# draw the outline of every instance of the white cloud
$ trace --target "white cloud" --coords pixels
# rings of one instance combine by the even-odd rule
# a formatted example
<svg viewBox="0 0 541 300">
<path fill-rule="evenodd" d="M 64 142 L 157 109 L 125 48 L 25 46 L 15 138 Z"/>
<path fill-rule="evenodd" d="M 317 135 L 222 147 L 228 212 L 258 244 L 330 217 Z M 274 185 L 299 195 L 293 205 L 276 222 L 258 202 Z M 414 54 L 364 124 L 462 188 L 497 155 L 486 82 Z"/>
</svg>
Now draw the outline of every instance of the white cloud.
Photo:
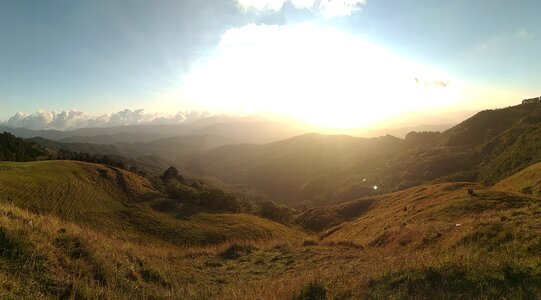
<svg viewBox="0 0 541 300">
<path fill-rule="evenodd" d="M 240 8 L 244 10 L 268 10 L 277 11 L 281 10 L 286 0 L 235 0 L 235 1 L 239 7 Z"/>
<path fill-rule="evenodd" d="M 315 5 L 317 1 L 315 0 L 291 0 L 291 2 L 295 8 L 300 9 L 310 9 L 315 6 Z"/>
<path fill-rule="evenodd" d="M 361 5 L 366 4 L 366 0 L 234 0 L 243 11 L 249 11 L 253 10 L 258 11 L 280 11 L 288 1 L 297 9 L 308 9 L 314 11 L 318 11 L 323 16 L 329 18 L 339 16 L 347 16 L 359 10 Z"/>
<path fill-rule="evenodd" d="M 28 114 L 19 112 L 14 115 L 5 122 L 0 123 L 0 125 L 16 128 L 41 129 L 70 130 L 79 128 L 98 127 L 107 127 L 127 125 L 146 124 L 174 124 L 187 123 L 210 116 L 205 112 L 190 111 L 180 112 L 174 115 L 168 115 L 145 113 L 142 109 L 134 110 L 126 109 L 121 111 L 109 114 L 105 114 L 100 116 L 89 116 L 80 111 L 74 110 L 67 110 L 58 112 L 52 111 L 39 110 L 32 114 Z"/>
<path fill-rule="evenodd" d="M 536 33 L 526 30 L 528 29 L 522 28 L 517 31 L 517 37 L 522 38 L 520 39 L 525 39 L 533 37 L 535 34 Z"/>
<path fill-rule="evenodd" d="M 360 10 L 360 5 L 365 4 L 367 0 L 322 0 L 319 5 L 322 15 L 326 17 L 343 16 L 348 16 L 357 11 Z"/>
</svg>

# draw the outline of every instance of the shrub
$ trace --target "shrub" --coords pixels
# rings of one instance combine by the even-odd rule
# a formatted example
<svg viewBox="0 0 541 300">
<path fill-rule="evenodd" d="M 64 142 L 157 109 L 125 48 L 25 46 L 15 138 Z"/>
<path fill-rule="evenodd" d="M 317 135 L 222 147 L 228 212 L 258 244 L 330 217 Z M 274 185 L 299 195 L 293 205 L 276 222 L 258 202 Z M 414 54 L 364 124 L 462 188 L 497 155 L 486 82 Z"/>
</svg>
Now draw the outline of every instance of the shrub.
<svg viewBox="0 0 541 300">
<path fill-rule="evenodd" d="M 178 169 L 177 169 L 174 167 L 169 167 L 163 174 L 160 178 L 165 182 L 168 182 L 175 179 L 180 181 L 181 182 L 185 181 L 184 180 L 182 176 L 179 173 Z"/>
<path fill-rule="evenodd" d="M 338 246 L 350 248 L 359 249 L 363 249 L 364 247 L 352 241 L 345 241 L 341 240 L 343 241 L 336 241 L 338 242 L 331 241 L 329 244 L 332 246 Z"/>
<path fill-rule="evenodd" d="M 262 217 L 278 222 L 286 224 L 291 223 L 293 219 L 293 210 L 288 207 L 284 205 L 278 205 L 271 201 L 266 201 L 259 204 L 259 213 Z"/>
<path fill-rule="evenodd" d="M 241 257 L 242 256 L 249 254 L 256 248 L 250 245 L 240 244 L 234 243 L 229 246 L 229 247 L 219 254 L 220 257 L 224 259 L 237 259 Z"/>
<path fill-rule="evenodd" d="M 144 281 L 151 283 L 156 283 L 161 285 L 164 287 L 168 287 L 170 284 L 163 277 L 160 273 L 160 272 L 154 269 L 148 267 L 144 267 L 141 271 L 141 277 L 142 277 Z"/>
<path fill-rule="evenodd" d="M 293 297 L 294 300 L 324 300 L 328 299 L 327 294 L 327 290 L 326 288 L 321 281 L 313 281 L 307 284 L 298 294 Z"/>
<path fill-rule="evenodd" d="M 201 185 L 194 185 L 190 186 L 179 182 L 172 181 L 168 182 L 166 187 L 166 191 L 169 197 L 180 200 L 182 202 L 200 206 L 210 210 L 228 212 L 250 212 L 252 208 L 249 202 L 243 199 L 241 199 L 230 193 L 217 188 L 208 187 Z"/>
<path fill-rule="evenodd" d="M 313 240 L 304 240 L 303 245 L 304 246 L 313 246 L 318 245 L 317 241 Z"/>
</svg>

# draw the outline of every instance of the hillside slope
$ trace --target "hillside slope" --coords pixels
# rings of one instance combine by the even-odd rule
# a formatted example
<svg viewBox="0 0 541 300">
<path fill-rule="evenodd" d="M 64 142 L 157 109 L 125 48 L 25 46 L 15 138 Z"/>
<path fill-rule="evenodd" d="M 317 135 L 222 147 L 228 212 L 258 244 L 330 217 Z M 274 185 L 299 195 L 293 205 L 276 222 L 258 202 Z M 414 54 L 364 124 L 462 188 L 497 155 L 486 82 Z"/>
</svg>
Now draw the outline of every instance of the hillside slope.
<svg viewBox="0 0 541 300">
<path fill-rule="evenodd" d="M 304 234 L 294 229 L 252 216 L 241 214 L 198 214 L 177 218 L 151 211 L 153 200 L 136 202 L 111 182 L 110 193 L 123 198 L 121 206 L 108 208 L 109 212 L 90 212 L 96 219 L 82 216 L 71 220 L 60 212 L 51 214 L 21 209 L 14 204 L 25 202 L 19 195 L 12 203 L 0 199 L 0 298 L 125 298 L 240 299 L 301 299 L 315 293 L 331 299 L 352 299 L 517 298 L 538 299 L 541 295 L 541 245 L 539 221 L 541 217 L 541 199 L 464 182 L 420 186 L 406 190 L 308 210 L 297 218 L 298 223 L 314 233 Z M 71 180 L 80 180 L 87 185 L 95 170 L 104 166 L 69 162 L 69 168 L 57 167 L 71 175 Z M 134 194 L 146 195 L 145 179 L 137 177 L 129 186 L 134 186 Z M 26 186 L 48 186 L 38 175 L 27 180 Z M 42 171 L 37 164 L 17 164 L 24 170 Z M 16 166 L 4 164 L 3 174 L 15 173 Z M 45 192 L 43 202 L 53 204 L 55 197 L 49 198 Z M 58 162 L 49 162 L 45 166 L 52 170 Z M 73 205 L 70 210 L 74 212 L 86 208 Z M 474 188 L 475 196 L 467 195 L 468 188 Z M 39 192 L 28 189 L 30 195 L 38 196 Z"/>
<path fill-rule="evenodd" d="M 41 161 L 29 163 L 0 163 L 0 202 L 7 203 L 37 213 L 54 215 L 68 221 L 92 228 L 118 238 L 143 241 L 156 241 L 180 245 L 218 243 L 235 239 L 247 240 L 281 238 L 286 239 L 300 234 L 296 230 L 252 215 L 242 214 L 212 214 L 201 212 L 182 218 L 178 218 L 153 210 L 150 205 L 146 205 L 146 201 L 161 197 L 148 180 L 133 173 L 115 168 L 94 164 L 70 161 Z"/>
<path fill-rule="evenodd" d="M 230 145 L 183 157 L 178 163 L 197 175 L 216 177 L 228 183 L 247 184 L 269 195 L 277 201 L 300 207 L 305 203 L 312 205 L 328 204 L 373 195 L 372 186 L 377 185 L 378 191 L 387 192 L 401 190 L 422 184 L 444 182 L 477 182 L 490 185 L 534 163 L 541 161 L 541 128 L 541 104 L 524 104 L 506 108 L 483 111 L 442 133 L 433 132 L 409 133 L 404 140 L 388 136 L 369 139 L 356 138 L 349 136 L 330 136 L 309 134 L 265 145 Z"/>
<path fill-rule="evenodd" d="M 298 224 L 317 233 L 317 243 L 337 245 L 354 248 L 368 256 L 375 266 L 364 266 L 364 272 L 381 274 L 371 278 L 360 288 L 364 291 L 361 298 L 387 299 L 412 298 L 418 299 L 453 298 L 467 299 L 476 298 L 538 298 L 541 294 L 541 265 L 538 258 L 541 248 L 541 228 L 539 224 L 541 217 L 541 199 L 530 195 L 521 195 L 514 190 L 530 185 L 531 172 L 540 169 L 537 165 L 525 171 L 515 175 L 490 188 L 474 183 L 447 183 L 420 186 L 394 193 L 349 202 L 337 205 L 320 207 L 305 212 L 297 218 Z M 467 189 L 474 189 L 474 195 L 469 195 Z M 520 182 L 524 178 L 529 182 Z"/>
<path fill-rule="evenodd" d="M 541 198 L 541 163 L 537 163 L 509 177 L 502 180 L 494 185 L 494 189 L 499 190 L 512 192 L 519 193 L 530 196 Z"/>
<path fill-rule="evenodd" d="M 538 150 L 541 146 L 541 104 L 522 104 L 506 108 L 481 111 L 463 122 L 442 133 L 425 146 L 401 153 L 388 162 L 387 166 L 381 169 L 382 173 L 387 175 L 388 181 L 392 185 L 402 181 L 404 186 L 412 186 L 433 181 L 443 182 L 450 181 L 476 181 L 487 185 L 491 185 L 541 160 L 541 155 Z"/>
<path fill-rule="evenodd" d="M 446 183 L 434 185 L 422 186 L 377 197 L 369 210 L 358 216 L 345 220 L 337 226 L 330 228 L 320 236 L 325 240 L 347 240 L 367 246 L 384 246 L 408 248 L 421 248 L 431 244 L 430 247 L 441 247 L 458 242 L 466 236 L 484 227 L 480 223 L 487 222 L 492 226 L 497 225 L 494 218 L 501 215 L 507 215 L 516 210 L 520 210 L 530 206 L 535 203 L 534 207 L 539 207 L 541 203 L 538 199 L 522 196 L 512 193 L 485 188 L 475 183 Z M 467 189 L 475 190 L 475 196 L 468 195 Z"/>
<path fill-rule="evenodd" d="M 271 196 L 278 201 L 292 205 L 296 205 L 305 200 L 317 203 L 328 203 L 329 200 L 336 199 L 349 200 L 353 193 L 369 195 L 373 193 L 372 187 L 365 184 L 354 183 L 348 187 L 348 180 L 354 175 L 371 177 L 372 171 L 366 167 L 384 163 L 401 148 L 401 140 L 390 136 L 371 139 L 356 138 L 348 136 L 327 136 L 316 134 L 307 134 L 279 142 L 262 145 L 232 145 L 209 150 L 205 152 L 184 157 L 180 162 L 188 170 L 199 176 L 214 176 L 229 183 L 240 183 L 250 185 Z"/>
</svg>

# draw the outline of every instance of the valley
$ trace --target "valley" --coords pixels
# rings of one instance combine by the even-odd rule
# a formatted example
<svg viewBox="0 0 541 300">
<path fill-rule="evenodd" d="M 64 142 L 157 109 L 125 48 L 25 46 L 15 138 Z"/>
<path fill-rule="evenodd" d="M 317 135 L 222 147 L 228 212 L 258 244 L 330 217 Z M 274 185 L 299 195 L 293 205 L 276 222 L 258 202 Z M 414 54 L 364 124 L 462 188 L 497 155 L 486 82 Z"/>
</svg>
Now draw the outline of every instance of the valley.
<svg viewBox="0 0 541 300">
<path fill-rule="evenodd" d="M 36 161 L 0 163 L 0 298 L 78 298 L 288 299 L 474 298 L 489 297 L 538 298 L 541 294 L 541 247 L 539 219 L 541 215 L 541 167 L 532 149 L 537 146 L 537 107 L 518 106 L 496 111 L 483 112 L 442 133 L 412 132 L 404 139 L 387 136 L 372 139 L 315 134 L 307 134 L 268 144 L 235 144 L 203 148 L 197 146 L 205 136 L 184 136 L 146 143 L 125 144 L 139 152 L 134 154 L 112 153 L 106 149 L 121 149 L 120 145 L 74 144 L 37 139 L 21 140 L 15 144 L 34 156 L 5 155 L 12 157 L 35 157 Z M 179 169 L 172 167 L 165 171 L 169 161 L 175 161 Z M 50 159 L 39 159 L 47 152 Z M 152 167 L 143 169 L 141 161 Z M 62 158 L 71 154 L 73 161 Z M 502 113 L 508 121 L 502 123 Z"/>
</svg>

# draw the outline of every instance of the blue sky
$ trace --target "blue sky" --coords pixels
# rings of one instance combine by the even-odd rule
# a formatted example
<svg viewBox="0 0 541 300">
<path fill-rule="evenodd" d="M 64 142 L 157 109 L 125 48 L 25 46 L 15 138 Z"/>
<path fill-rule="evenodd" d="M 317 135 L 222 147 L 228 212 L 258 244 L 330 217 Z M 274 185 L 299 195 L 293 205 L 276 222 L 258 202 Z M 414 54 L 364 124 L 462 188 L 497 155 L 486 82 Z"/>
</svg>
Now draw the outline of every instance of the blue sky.
<svg viewBox="0 0 541 300">
<path fill-rule="evenodd" d="M 296 110 L 275 109 L 271 104 L 255 105 L 250 103 L 270 100 L 253 91 L 242 95 L 243 101 L 234 103 L 235 91 L 243 88 L 227 82 L 229 76 L 213 78 L 234 87 L 234 91 L 217 89 L 215 94 L 201 96 L 201 88 L 213 90 L 213 81 L 195 84 L 199 89 L 190 89 L 187 83 L 200 72 L 201 76 L 220 73 L 212 66 L 232 57 L 230 51 L 261 51 L 263 45 L 256 48 L 228 48 L 226 55 L 221 56 L 226 36 L 242 45 L 253 42 L 255 37 L 273 37 L 277 34 L 300 39 L 308 32 L 330 29 L 347 37 L 340 39 L 346 48 L 357 39 L 375 46 L 407 62 L 400 66 L 412 63 L 439 70 L 428 81 L 459 81 L 466 87 L 450 102 L 441 105 L 442 109 L 469 103 L 467 108 L 484 108 L 516 104 L 523 97 L 541 95 L 541 17 L 541 1 L 468 0 L 446 1 L 361 0 L 338 13 L 330 14 L 321 1 L 248 0 L 120 1 L 42 1 L 6 0 L 0 2 L 0 120 L 5 120 L 17 112 L 31 113 L 39 109 L 50 111 L 75 109 L 91 115 L 107 114 L 125 109 L 174 114 L 178 111 L 196 109 L 234 111 L 248 106 L 247 112 L 269 111 L 303 117 L 301 111 L 307 102 L 301 102 Z M 262 69 L 264 85 L 257 83 L 258 88 L 272 87 L 273 77 L 266 76 Z M 308 121 L 321 119 L 328 106 L 320 106 L 321 113 L 306 116 Z M 336 56 L 325 57 L 325 51 L 314 57 L 314 66 L 319 65 L 318 59 L 332 61 Z M 310 31 L 300 31 L 291 27 L 300 24 L 311 24 Z M 318 48 L 317 42 L 307 40 L 306 44 Z M 290 98 L 282 106 L 295 102 L 297 98 Z M 358 94 L 359 99 L 369 98 L 370 94 Z M 332 72 L 351 72 L 340 67 Z M 260 59 L 273 53 L 254 55 Z M 236 82 L 247 78 L 231 76 Z M 276 61 L 289 59 L 286 53 Z M 284 38 L 277 38 L 275 43 L 284 43 Z M 384 66 L 392 74 L 394 66 Z M 299 91 L 293 91 L 292 95 L 306 95 Z M 253 78 L 261 75 L 251 69 Z M 360 70 L 363 62 L 353 64 Z M 309 8 L 299 8 L 306 2 Z M 444 73 L 445 80 L 436 77 Z M 292 35 L 286 34 L 290 30 L 297 32 Z M 313 52 L 308 48 L 302 48 L 306 52 Z M 288 73 L 286 65 L 282 72 Z"/>
</svg>

